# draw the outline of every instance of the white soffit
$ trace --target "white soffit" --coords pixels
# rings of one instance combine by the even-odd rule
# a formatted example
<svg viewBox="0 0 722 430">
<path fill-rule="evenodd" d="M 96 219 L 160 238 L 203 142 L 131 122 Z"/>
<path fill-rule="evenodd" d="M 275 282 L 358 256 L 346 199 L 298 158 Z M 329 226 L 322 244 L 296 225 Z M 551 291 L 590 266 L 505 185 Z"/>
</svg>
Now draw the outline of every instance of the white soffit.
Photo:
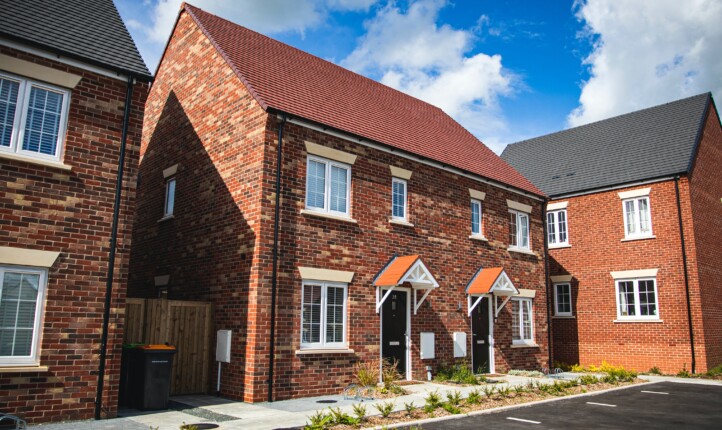
<svg viewBox="0 0 722 430">
<path fill-rule="evenodd" d="M 58 70 L 5 55 L 0 54 L 0 64 L 2 64 L 2 69 L 8 72 L 16 74 L 20 76 L 38 80 L 46 82 L 70 89 L 74 89 L 83 77 Z"/>
</svg>

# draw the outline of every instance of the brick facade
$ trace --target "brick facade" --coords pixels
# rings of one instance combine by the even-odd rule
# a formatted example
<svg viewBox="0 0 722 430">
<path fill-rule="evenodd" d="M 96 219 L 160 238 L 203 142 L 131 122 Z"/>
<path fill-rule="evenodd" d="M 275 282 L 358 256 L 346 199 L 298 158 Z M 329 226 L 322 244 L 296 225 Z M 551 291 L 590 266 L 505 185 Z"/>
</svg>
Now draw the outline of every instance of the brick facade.
<svg viewBox="0 0 722 430">
<path fill-rule="evenodd" d="M 680 231 L 674 179 L 639 186 L 591 193 L 568 198 L 560 198 L 550 203 L 567 201 L 569 247 L 549 250 L 550 276 L 571 274 L 573 318 L 553 317 L 553 359 L 566 363 L 599 364 L 603 360 L 644 372 L 655 366 L 667 373 L 676 373 L 684 368 L 691 370 L 692 361 Z M 697 372 L 703 372 L 721 362 L 719 338 L 722 322 L 719 309 L 720 286 L 718 282 L 722 239 L 720 225 L 722 179 L 716 169 L 722 161 L 722 136 L 718 119 L 712 103 L 712 109 L 708 116 L 691 176 L 682 175 L 679 184 L 686 252 Z M 660 321 L 637 322 L 617 321 L 615 282 L 610 272 L 659 268 L 656 278 Z M 648 187 L 652 225 L 653 238 L 625 241 L 623 210 L 618 193 Z"/>
<path fill-rule="evenodd" d="M 452 332 L 470 332 L 464 289 L 479 267 L 503 266 L 516 287 L 536 291 L 533 315 L 537 347 L 512 349 L 510 305 L 502 309 L 494 327 L 496 371 L 518 368 L 537 369 L 547 364 L 548 354 L 541 212 L 542 201 L 287 121 L 284 127 L 274 382 L 275 399 L 336 393 L 352 381 L 354 363 L 380 357 L 380 317 L 375 311 L 376 293 L 371 280 L 395 252 L 401 255 L 418 254 L 441 285 L 411 319 L 411 366 L 414 379 L 425 378 L 425 366 L 451 365 L 453 358 Z M 220 394 L 253 403 L 267 398 L 275 179 L 279 117 L 263 110 L 187 14 L 182 13 L 163 59 L 146 106 L 137 215 L 135 220 L 129 295 L 155 298 L 154 276 L 170 275 L 168 298 L 211 301 L 214 305 L 215 329 L 233 329 L 232 362 L 224 367 Z M 355 272 L 348 289 L 348 353 L 300 354 L 301 282 L 299 266 Z M 351 168 L 350 206 L 352 222 L 305 214 L 306 141 L 358 156 Z M 531 255 L 508 251 L 508 199 L 531 205 Z M 391 225 L 391 165 L 413 172 L 408 184 L 410 226 Z M 470 240 L 469 188 L 485 192 L 483 229 L 488 241 Z M 164 181 L 162 170 L 178 164 L 175 217 L 158 223 L 163 211 Z M 421 331 L 432 331 L 436 334 L 435 360 L 420 360 L 418 346 Z"/>
<path fill-rule="evenodd" d="M 9 48 L 0 46 L 0 53 L 82 77 L 78 85 L 71 90 L 69 111 L 62 163 L 71 166 L 70 170 L 0 157 L 0 247 L 60 252 L 59 257 L 48 270 L 47 294 L 41 336 L 39 370 L 0 368 L 0 410 L 18 415 L 30 422 L 88 419 L 92 417 L 97 386 L 98 364 L 117 170 L 127 84 L 124 79 L 116 79 Z M 148 88 L 147 84 L 135 83 L 128 133 L 113 289 L 104 396 L 104 416 L 115 416 L 117 411 L 117 392 L 130 245 L 130 238 L 143 110 Z"/>
</svg>

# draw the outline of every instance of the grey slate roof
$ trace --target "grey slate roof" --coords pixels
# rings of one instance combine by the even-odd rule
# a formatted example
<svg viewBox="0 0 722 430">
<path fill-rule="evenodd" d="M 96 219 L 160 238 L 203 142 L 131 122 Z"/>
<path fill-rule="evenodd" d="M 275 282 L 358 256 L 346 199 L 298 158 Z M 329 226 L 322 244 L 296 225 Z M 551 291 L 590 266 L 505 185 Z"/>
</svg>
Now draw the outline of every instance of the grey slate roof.
<svg viewBox="0 0 722 430">
<path fill-rule="evenodd" d="M 22 42 L 116 71 L 135 76 L 143 80 L 148 80 L 152 77 L 140 55 L 112 0 L 0 0 L 0 37 Z"/>
<path fill-rule="evenodd" d="M 710 92 L 535 138 L 508 145 L 500 156 L 508 163 L 514 167 L 550 197 L 635 182 L 688 172 L 708 105 L 712 101 Z"/>
</svg>

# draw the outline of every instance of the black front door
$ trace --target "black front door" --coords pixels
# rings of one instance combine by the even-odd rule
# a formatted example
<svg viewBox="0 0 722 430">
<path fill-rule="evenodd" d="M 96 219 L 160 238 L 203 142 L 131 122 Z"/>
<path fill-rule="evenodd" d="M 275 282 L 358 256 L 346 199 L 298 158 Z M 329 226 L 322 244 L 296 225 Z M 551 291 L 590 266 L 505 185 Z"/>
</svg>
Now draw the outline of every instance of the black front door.
<svg viewBox="0 0 722 430">
<path fill-rule="evenodd" d="M 381 337 L 382 347 L 382 357 L 391 363 L 397 362 L 397 369 L 401 376 L 405 379 L 406 371 L 406 339 L 407 317 L 407 293 L 403 291 L 397 291 L 393 290 L 382 306 L 381 314 L 382 322 L 382 333 Z"/>
<path fill-rule="evenodd" d="M 474 309 L 471 316 L 472 330 L 472 351 L 473 357 L 472 364 L 474 373 L 490 373 L 490 341 L 489 330 L 490 326 L 489 321 L 489 298 L 485 297 L 481 301 Z M 473 302 L 477 298 L 472 298 Z"/>
</svg>

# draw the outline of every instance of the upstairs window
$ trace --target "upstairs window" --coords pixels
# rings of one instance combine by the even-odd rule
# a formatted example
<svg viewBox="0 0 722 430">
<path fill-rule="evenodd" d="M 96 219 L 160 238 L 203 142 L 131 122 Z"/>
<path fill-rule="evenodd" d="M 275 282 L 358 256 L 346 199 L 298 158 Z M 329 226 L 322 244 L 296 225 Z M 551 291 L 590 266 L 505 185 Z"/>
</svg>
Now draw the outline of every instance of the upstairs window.
<svg viewBox="0 0 722 430">
<path fill-rule="evenodd" d="M 65 133 L 69 100 L 69 91 L 60 88 L 21 78 L 0 74 L 0 150 L 25 156 L 53 161 L 60 161 Z"/>
<path fill-rule="evenodd" d="M 557 211 L 552 211 L 547 213 L 547 237 L 550 247 L 568 244 L 567 227 L 567 210 L 559 210 Z"/>
<path fill-rule="evenodd" d="M 513 249 L 521 249 L 528 250 L 530 249 L 529 234 L 529 214 L 513 210 L 509 210 L 509 246 Z"/>
<path fill-rule="evenodd" d="M 0 366 L 34 365 L 38 364 L 39 358 L 40 331 L 47 278 L 47 271 L 30 268 L 5 266 L 0 266 Z"/>
<path fill-rule="evenodd" d="M 626 238 L 631 238 L 648 237 L 652 235 L 652 231 L 649 201 L 649 196 L 624 200 L 623 201 L 625 232 Z"/>
<path fill-rule="evenodd" d="M 407 207 L 408 203 L 407 192 L 407 183 L 405 180 L 393 177 L 392 180 L 392 219 L 407 221 Z"/>
<path fill-rule="evenodd" d="M 471 199 L 471 206 L 470 204 L 471 212 L 471 235 L 476 236 L 483 237 L 482 224 L 482 205 L 480 201 L 475 199 Z"/>
<path fill-rule="evenodd" d="M 349 206 L 349 197 L 351 173 L 351 169 L 348 165 L 328 160 L 313 156 L 308 156 L 307 163 L 306 204 L 306 209 L 340 215 L 347 217 L 350 215 Z"/>
<path fill-rule="evenodd" d="M 164 217 L 171 217 L 174 212 L 174 206 L 176 185 L 176 181 L 175 177 L 171 177 L 166 180 L 165 198 L 164 209 Z"/>
<path fill-rule="evenodd" d="M 340 283 L 304 281 L 302 289 L 301 334 L 301 348 L 346 348 L 346 295 L 347 285 Z"/>
</svg>

